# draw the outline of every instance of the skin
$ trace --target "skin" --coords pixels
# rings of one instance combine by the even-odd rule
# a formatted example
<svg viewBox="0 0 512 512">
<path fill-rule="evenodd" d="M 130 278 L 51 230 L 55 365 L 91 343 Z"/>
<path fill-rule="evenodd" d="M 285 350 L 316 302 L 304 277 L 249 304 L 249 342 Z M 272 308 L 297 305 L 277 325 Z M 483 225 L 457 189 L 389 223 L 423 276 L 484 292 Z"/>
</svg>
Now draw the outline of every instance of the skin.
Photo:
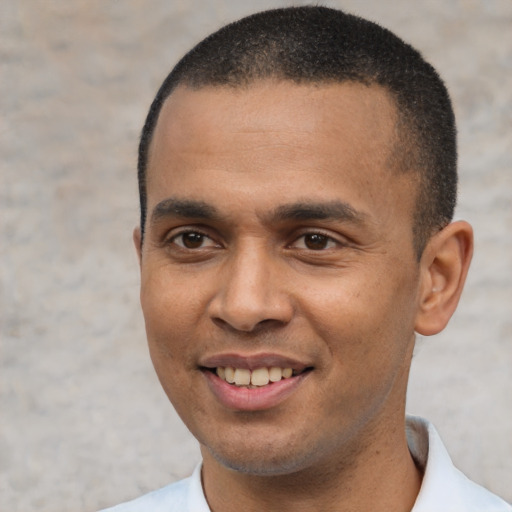
<svg viewBox="0 0 512 512">
<path fill-rule="evenodd" d="M 152 142 L 148 171 L 148 221 L 143 244 L 137 228 L 133 234 L 141 265 L 141 297 L 151 357 L 162 386 L 188 428 L 200 442 L 203 455 L 203 487 L 213 512 L 237 510 L 411 510 L 419 490 L 422 475 L 409 454 L 404 431 L 405 397 L 415 333 L 432 334 L 442 329 L 455 309 L 471 257 L 471 228 L 465 222 L 453 223 L 432 237 L 419 262 L 414 251 L 412 221 L 416 195 L 413 174 L 395 172 L 390 166 L 396 116 L 394 104 L 384 89 L 349 83 L 317 86 L 262 81 L 245 88 L 178 88 L 164 104 Z M 276 405 L 258 410 L 238 410 L 226 406 L 212 390 L 204 364 L 227 354 L 246 360 L 259 357 L 290 358 L 310 369 L 289 394 Z"/>
</svg>

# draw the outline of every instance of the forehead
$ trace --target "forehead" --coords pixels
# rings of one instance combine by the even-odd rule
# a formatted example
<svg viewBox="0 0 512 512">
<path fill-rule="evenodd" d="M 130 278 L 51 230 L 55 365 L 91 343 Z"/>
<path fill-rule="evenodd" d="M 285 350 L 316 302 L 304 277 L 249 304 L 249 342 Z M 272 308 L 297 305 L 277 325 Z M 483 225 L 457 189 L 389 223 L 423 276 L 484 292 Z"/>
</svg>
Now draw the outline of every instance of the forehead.
<svg viewBox="0 0 512 512">
<path fill-rule="evenodd" d="M 354 138 L 365 139 L 368 146 L 380 145 L 379 151 L 393 144 L 397 115 L 395 103 L 386 89 L 376 85 L 368 86 L 355 82 L 308 84 L 303 85 L 287 81 L 261 80 L 246 86 L 235 87 L 221 86 L 212 86 L 195 89 L 180 86 L 167 98 L 160 113 L 152 143 L 153 154 L 161 142 L 167 147 L 170 142 L 179 145 L 193 141 L 198 136 L 205 137 L 209 129 L 212 136 L 220 135 L 219 128 L 230 127 L 232 133 L 265 133 L 270 137 L 287 131 L 298 136 L 300 132 L 307 139 L 312 140 L 312 136 L 324 129 L 324 136 L 340 140 Z"/>
<path fill-rule="evenodd" d="M 350 199 L 352 203 L 378 201 L 390 204 L 397 201 L 395 195 L 403 189 L 390 164 L 395 146 L 397 113 L 394 101 L 384 88 L 351 82 L 315 85 L 300 85 L 284 81 L 261 81 L 246 87 L 205 87 L 195 90 L 181 86 L 174 91 L 164 104 L 153 136 L 148 163 L 148 209 L 169 195 L 191 196 L 195 199 L 208 200 L 222 187 L 223 194 L 237 190 L 259 200 L 260 206 L 279 196 L 287 203 L 313 195 L 314 201 L 325 200 Z"/>
</svg>

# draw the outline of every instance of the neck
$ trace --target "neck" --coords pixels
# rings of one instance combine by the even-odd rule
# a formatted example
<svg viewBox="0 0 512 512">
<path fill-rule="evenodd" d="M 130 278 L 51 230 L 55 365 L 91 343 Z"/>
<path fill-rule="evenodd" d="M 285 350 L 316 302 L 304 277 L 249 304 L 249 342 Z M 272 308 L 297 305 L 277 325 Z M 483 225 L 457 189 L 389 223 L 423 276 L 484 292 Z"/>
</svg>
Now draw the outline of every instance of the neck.
<svg viewBox="0 0 512 512">
<path fill-rule="evenodd" d="M 263 476 L 242 473 L 229 469 L 217 462 L 207 450 L 203 448 L 203 484 L 206 496 L 212 512 L 232 512 L 242 510 L 249 512 L 264 510 L 271 512 L 306 511 L 339 512 L 377 510 L 392 510 L 398 512 L 408 512 L 412 509 L 421 484 L 421 473 L 416 467 L 408 449 L 403 423 L 383 433 L 374 430 L 371 435 L 372 442 L 360 442 L 355 456 L 353 447 L 349 452 L 341 450 L 321 463 L 286 475 Z"/>
</svg>

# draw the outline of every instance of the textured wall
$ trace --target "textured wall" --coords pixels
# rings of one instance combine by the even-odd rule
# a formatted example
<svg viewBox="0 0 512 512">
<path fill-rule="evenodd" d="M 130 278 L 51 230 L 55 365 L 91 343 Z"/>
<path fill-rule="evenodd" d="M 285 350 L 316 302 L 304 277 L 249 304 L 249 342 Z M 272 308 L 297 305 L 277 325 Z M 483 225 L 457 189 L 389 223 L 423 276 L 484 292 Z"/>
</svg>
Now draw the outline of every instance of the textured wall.
<svg viewBox="0 0 512 512">
<path fill-rule="evenodd" d="M 195 42 L 221 24 L 261 8 L 290 4 L 282 1 L 174 0 L 2 0 L 0 7 L 0 202 L 0 294 L 1 364 L 0 509 L 12 511 L 88 511 L 138 495 L 189 473 L 199 457 L 195 443 L 175 416 L 157 382 L 149 362 L 138 303 L 138 269 L 131 243 L 131 230 L 137 221 L 135 154 L 139 129 L 156 88 L 177 58 Z M 439 337 L 420 340 L 413 366 L 408 410 L 435 421 L 457 464 L 473 478 L 512 501 L 512 180 L 511 176 L 512 116 L 512 2 L 508 0 L 339 1 L 324 4 L 339 6 L 381 22 L 418 47 L 443 75 L 454 98 L 460 133 L 461 198 L 457 216 L 471 220 L 476 230 L 476 254 L 465 296 L 449 328 Z"/>
</svg>

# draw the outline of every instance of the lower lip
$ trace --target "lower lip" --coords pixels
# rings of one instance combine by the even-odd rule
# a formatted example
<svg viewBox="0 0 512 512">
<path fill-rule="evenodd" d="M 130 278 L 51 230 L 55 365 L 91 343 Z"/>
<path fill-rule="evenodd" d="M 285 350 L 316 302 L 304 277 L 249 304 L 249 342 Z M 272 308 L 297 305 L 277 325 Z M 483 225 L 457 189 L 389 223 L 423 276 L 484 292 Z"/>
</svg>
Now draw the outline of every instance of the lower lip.
<svg viewBox="0 0 512 512">
<path fill-rule="evenodd" d="M 224 406 L 230 409 L 242 411 L 257 411 L 269 409 L 275 407 L 284 401 L 292 394 L 296 391 L 310 372 L 305 372 L 301 374 L 272 383 L 265 386 L 253 388 L 240 387 L 226 382 L 210 371 L 203 371 L 209 386 L 211 390 L 219 402 Z"/>
</svg>

